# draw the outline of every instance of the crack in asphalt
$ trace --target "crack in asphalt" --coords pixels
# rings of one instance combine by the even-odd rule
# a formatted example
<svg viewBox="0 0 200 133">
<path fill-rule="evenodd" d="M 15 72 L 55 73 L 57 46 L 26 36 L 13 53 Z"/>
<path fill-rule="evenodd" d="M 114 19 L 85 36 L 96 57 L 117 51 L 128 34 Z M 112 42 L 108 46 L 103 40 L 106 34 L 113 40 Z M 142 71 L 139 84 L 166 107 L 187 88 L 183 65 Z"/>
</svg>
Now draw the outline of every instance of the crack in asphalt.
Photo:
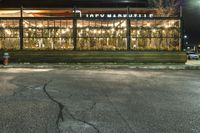
<svg viewBox="0 0 200 133">
<path fill-rule="evenodd" d="M 103 91 L 103 92 L 105 96 L 108 100 L 113 108 L 116 112 L 121 118 L 126 125 L 132 133 L 133 133 L 137 131 L 133 131 L 133 130 L 129 123 L 123 116 L 121 112 L 116 108 L 114 104 L 110 99 L 106 92 Z"/>
<path fill-rule="evenodd" d="M 93 110 L 97 103 L 95 101 L 90 108 L 89 111 L 92 111 Z"/>
<path fill-rule="evenodd" d="M 43 87 L 43 90 L 45 94 L 46 94 L 48 98 L 59 106 L 59 111 L 56 122 L 56 125 L 59 133 L 61 132 L 59 128 L 59 122 L 61 119 L 62 123 L 64 121 L 63 112 L 62 112 L 64 108 L 64 105 L 56 100 L 50 96 L 51 95 L 47 92 L 46 88 L 49 83 L 52 82 L 51 80 L 47 82 L 46 82 Z"/>
<path fill-rule="evenodd" d="M 63 110 L 65 106 L 63 104 L 51 97 L 49 93 L 47 92 L 46 88 L 49 83 L 53 81 L 51 80 L 47 82 L 46 82 L 43 87 L 43 90 L 45 94 L 46 94 L 48 98 L 57 104 L 58 104 L 60 111 L 59 109 L 59 113 L 56 121 L 57 128 L 59 132 L 59 133 L 61 132 L 59 128 L 59 121 L 61 120 L 63 123 L 64 119 L 63 114 Z M 67 106 L 65 109 L 71 118 L 75 120 L 83 123 L 91 127 L 98 133 L 100 133 L 100 130 L 93 124 L 84 120 L 79 119 L 74 116 L 68 109 Z M 90 109 L 91 110 L 95 107 L 96 103 L 97 102 L 95 102 Z"/>
<path fill-rule="evenodd" d="M 78 132 L 74 131 L 70 126 L 69 129 L 72 133 L 76 133 Z"/>
<path fill-rule="evenodd" d="M 75 120 L 83 123 L 90 126 L 91 127 L 96 130 L 97 133 L 100 133 L 100 130 L 93 124 L 84 120 L 79 119 L 74 116 L 67 108 L 65 108 L 67 112 L 70 116 L 71 118 Z"/>
<path fill-rule="evenodd" d="M 94 101 L 90 108 L 83 111 L 80 113 L 82 114 L 86 112 L 91 112 L 95 107 L 97 103 L 95 102 Z"/>
</svg>

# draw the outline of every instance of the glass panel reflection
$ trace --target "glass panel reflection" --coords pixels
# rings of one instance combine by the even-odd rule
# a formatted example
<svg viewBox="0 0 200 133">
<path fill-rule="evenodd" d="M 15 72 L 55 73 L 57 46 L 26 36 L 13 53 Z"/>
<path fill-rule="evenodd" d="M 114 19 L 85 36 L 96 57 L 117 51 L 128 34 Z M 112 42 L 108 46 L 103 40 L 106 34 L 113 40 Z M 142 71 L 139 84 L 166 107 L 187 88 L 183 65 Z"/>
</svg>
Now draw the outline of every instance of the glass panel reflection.
<svg viewBox="0 0 200 133">
<path fill-rule="evenodd" d="M 25 20 L 24 21 L 24 48 L 27 49 L 48 49 L 67 50 L 71 50 L 74 48 L 73 45 L 73 35 L 72 20 L 58 20 L 34 19 L 27 19 Z"/>
<path fill-rule="evenodd" d="M 19 49 L 19 20 L 7 19 L 4 19 L 0 20 L 0 49 Z"/>
<path fill-rule="evenodd" d="M 99 19 L 101 20 L 78 20 L 77 25 L 77 49 L 80 50 L 126 50 L 127 48 L 126 28 L 126 20 L 105 20 Z"/>
<path fill-rule="evenodd" d="M 145 20 L 132 20 L 131 23 L 131 37 L 132 35 L 131 44 L 131 49 L 134 50 L 177 50 L 175 51 L 180 50 L 180 38 L 181 40 L 180 33 L 180 20 L 169 20 L 171 19 L 163 20 L 156 19 L 154 20 L 149 20 L 143 19 Z"/>
<path fill-rule="evenodd" d="M 32 11 L 24 10 L 23 27 L 23 35 L 24 49 L 45 49 L 66 50 L 70 50 L 74 49 L 73 40 L 76 39 L 77 43 L 77 50 L 127 50 L 127 18 L 77 18 L 76 24 L 77 28 L 73 26 L 73 18 L 63 17 L 58 17 L 67 14 L 72 14 L 72 11 L 55 11 L 55 12 L 47 10 Z M 131 50 L 170 50 L 168 51 L 176 50 L 180 50 L 181 40 L 180 21 L 179 19 L 165 18 L 131 18 Z M 0 49 L 19 49 L 20 43 L 19 45 L 20 40 L 19 33 L 20 18 L 7 17 L 0 17 Z M 11 12 L 6 12 L 7 14 L 11 13 L 18 14 L 19 10 L 18 12 L 13 11 Z M 77 29 L 77 36 L 73 36 L 73 32 Z M 33 13 L 32 17 L 28 16 Z M 56 16 L 58 12 L 60 15 Z M 43 14 L 43 17 L 40 16 Z"/>
</svg>

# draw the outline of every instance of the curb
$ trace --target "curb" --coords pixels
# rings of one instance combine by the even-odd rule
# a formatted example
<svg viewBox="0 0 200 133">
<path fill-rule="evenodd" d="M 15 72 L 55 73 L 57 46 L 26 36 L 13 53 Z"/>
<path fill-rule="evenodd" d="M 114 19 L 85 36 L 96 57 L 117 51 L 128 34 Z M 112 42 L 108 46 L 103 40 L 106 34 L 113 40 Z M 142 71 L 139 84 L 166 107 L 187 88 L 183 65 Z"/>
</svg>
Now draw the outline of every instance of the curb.
<svg viewBox="0 0 200 133">
<path fill-rule="evenodd" d="M 58 68 L 62 68 L 79 69 L 143 69 L 160 70 L 200 70 L 200 66 L 186 65 L 141 65 L 127 64 L 123 65 L 113 64 L 9 64 L 11 65 L 3 66 L 5 65 L 0 65 L 0 69 L 11 68 L 30 68 L 41 69 Z"/>
</svg>

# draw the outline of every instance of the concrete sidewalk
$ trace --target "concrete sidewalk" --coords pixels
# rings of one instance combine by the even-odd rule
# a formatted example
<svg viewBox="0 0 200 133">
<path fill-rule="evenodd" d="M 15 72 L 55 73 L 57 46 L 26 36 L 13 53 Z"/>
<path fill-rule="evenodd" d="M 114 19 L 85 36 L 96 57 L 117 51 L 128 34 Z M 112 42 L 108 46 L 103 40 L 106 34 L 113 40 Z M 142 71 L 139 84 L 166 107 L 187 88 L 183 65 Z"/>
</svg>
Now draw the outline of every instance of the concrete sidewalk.
<svg viewBox="0 0 200 133">
<path fill-rule="evenodd" d="M 131 63 L 124 64 L 106 63 L 107 64 L 99 63 L 88 63 L 82 64 L 84 63 L 76 64 L 65 64 L 61 63 L 53 64 L 32 64 L 28 63 L 20 64 L 11 64 L 4 66 L 6 65 L 0 65 L 0 68 L 44 68 L 42 69 L 49 68 L 62 68 L 79 69 L 116 69 L 144 69 L 161 70 L 165 69 L 170 70 L 200 70 L 200 62 L 199 64 L 191 62 L 187 62 L 186 64 L 149 64 Z"/>
<path fill-rule="evenodd" d="M 188 60 L 186 63 L 186 65 L 199 66 L 200 66 L 200 60 Z"/>
</svg>

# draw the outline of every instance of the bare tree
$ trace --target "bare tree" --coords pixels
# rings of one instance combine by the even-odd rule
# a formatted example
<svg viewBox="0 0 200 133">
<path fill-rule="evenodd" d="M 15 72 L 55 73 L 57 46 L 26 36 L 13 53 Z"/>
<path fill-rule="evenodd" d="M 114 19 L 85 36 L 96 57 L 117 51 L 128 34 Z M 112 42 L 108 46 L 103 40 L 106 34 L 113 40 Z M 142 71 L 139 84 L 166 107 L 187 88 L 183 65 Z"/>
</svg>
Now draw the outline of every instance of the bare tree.
<svg viewBox="0 0 200 133">
<path fill-rule="evenodd" d="M 152 4 L 157 8 L 158 8 L 157 10 L 157 14 L 161 16 L 167 16 L 165 17 L 176 16 L 178 14 L 180 7 L 179 9 L 180 5 L 180 0 L 152 0 Z"/>
</svg>

